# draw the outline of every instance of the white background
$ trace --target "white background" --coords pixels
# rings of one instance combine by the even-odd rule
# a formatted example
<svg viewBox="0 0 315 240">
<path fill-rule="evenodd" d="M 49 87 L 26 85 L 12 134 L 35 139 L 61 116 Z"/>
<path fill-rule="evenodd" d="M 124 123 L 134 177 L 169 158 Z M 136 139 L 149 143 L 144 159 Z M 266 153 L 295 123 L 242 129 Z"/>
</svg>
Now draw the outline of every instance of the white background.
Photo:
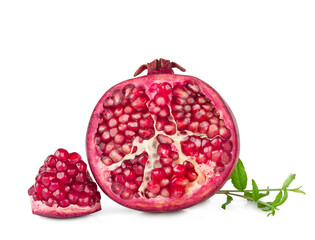
<svg viewBox="0 0 315 240">
<path fill-rule="evenodd" d="M 0 2 L 0 93 L 1 115 L 0 121 L 1 159 L 1 217 L 4 221 L 0 230 L 1 239 L 78 239 L 218 239 L 238 238 L 247 239 L 259 239 L 272 238 L 291 239 L 306 236 L 313 236 L 314 194 L 314 130 L 315 32 L 315 1 L 162 1 L 5 1 Z M 186 74 L 201 78 L 214 87 L 228 102 L 238 120 L 241 142 L 241 156 L 250 179 L 255 179 L 259 187 L 280 187 L 290 172 L 298 174 L 291 187 L 303 186 L 306 195 L 291 193 L 288 199 L 273 218 L 241 199 L 236 199 L 225 211 L 219 207 L 225 200 L 225 196 L 217 195 L 202 204 L 177 212 L 158 214 L 143 213 L 125 208 L 110 200 L 102 193 L 102 211 L 85 217 L 63 220 L 48 219 L 31 214 L 27 190 L 34 182 L 35 175 L 46 157 L 60 147 L 79 152 L 86 160 L 85 145 L 85 134 L 90 115 L 97 101 L 108 88 L 121 81 L 131 78 L 138 66 L 161 57 L 175 61 L 187 69 Z M 223 188 L 227 189 L 232 187 L 228 184 Z"/>
</svg>

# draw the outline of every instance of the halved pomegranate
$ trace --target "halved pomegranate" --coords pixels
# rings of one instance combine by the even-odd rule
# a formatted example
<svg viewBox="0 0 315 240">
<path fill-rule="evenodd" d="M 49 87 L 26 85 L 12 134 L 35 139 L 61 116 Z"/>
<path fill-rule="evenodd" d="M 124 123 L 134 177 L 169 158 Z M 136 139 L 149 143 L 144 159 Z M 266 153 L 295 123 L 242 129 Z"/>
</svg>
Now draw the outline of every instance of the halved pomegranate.
<svg viewBox="0 0 315 240">
<path fill-rule="evenodd" d="M 120 204 L 133 209 L 155 212 L 172 211 L 188 207 L 198 203 L 210 197 L 223 186 L 231 174 L 238 160 L 239 148 L 239 141 L 237 125 L 232 113 L 226 103 L 214 89 L 204 82 L 196 77 L 173 74 L 172 68 L 176 67 L 185 72 L 185 70 L 177 64 L 164 59 L 160 59 L 141 66 L 135 74 L 135 76 L 147 69 L 148 75 L 121 82 L 106 92 L 98 102 L 92 114 L 89 124 L 86 141 L 88 160 L 93 174 L 101 189 L 112 199 Z"/>
<path fill-rule="evenodd" d="M 87 166 L 79 154 L 75 152 L 69 153 L 64 149 L 58 149 L 54 154 L 47 157 L 44 163 L 40 168 L 35 180 L 35 184 L 29 188 L 28 193 L 30 197 L 32 210 L 33 214 L 56 218 L 63 218 L 74 217 L 89 214 L 101 210 L 100 199 L 101 197 L 95 182 L 93 182 L 87 170 Z"/>
</svg>

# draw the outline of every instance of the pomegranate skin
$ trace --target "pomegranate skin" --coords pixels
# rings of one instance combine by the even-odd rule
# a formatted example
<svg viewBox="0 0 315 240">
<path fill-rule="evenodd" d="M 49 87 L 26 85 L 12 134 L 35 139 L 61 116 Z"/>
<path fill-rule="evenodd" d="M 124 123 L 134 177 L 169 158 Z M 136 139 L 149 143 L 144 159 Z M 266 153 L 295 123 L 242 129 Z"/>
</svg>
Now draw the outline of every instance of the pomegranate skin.
<svg viewBox="0 0 315 240">
<path fill-rule="evenodd" d="M 227 104 L 217 92 L 205 82 L 193 76 L 172 74 L 153 74 L 146 76 L 130 79 L 116 85 L 107 91 L 98 102 L 91 116 L 86 137 L 86 145 L 88 161 L 93 175 L 98 184 L 104 193 L 116 202 L 126 207 L 142 211 L 153 212 L 165 212 L 178 210 L 189 207 L 209 198 L 217 192 L 225 183 L 229 178 L 233 171 L 237 163 L 239 154 L 239 135 L 236 121 L 232 112 Z M 106 98 L 112 95 L 116 89 L 123 89 L 127 84 L 141 85 L 145 87 L 149 96 L 151 94 L 150 89 L 152 85 L 164 83 L 167 82 L 174 86 L 176 84 L 182 84 L 186 82 L 194 82 L 198 84 L 200 91 L 210 98 L 215 106 L 220 112 L 225 124 L 229 129 L 231 133 L 230 140 L 233 145 L 231 152 L 231 161 L 225 165 L 225 169 L 223 172 L 211 175 L 208 179 L 208 172 L 203 173 L 199 172 L 200 180 L 197 179 L 198 188 L 186 188 L 186 194 L 178 198 L 166 198 L 161 196 L 157 196 L 149 198 L 141 197 L 136 197 L 126 200 L 122 199 L 120 195 L 114 194 L 111 188 L 112 182 L 108 181 L 111 169 L 102 163 L 100 154 L 96 147 L 95 140 L 95 136 L 98 130 L 99 118 L 104 109 L 103 103 Z M 202 179 L 202 174 L 204 174 Z"/>
<path fill-rule="evenodd" d="M 33 198 L 30 199 L 31 203 L 32 213 L 38 215 L 47 217 L 52 218 L 68 218 L 77 217 L 93 213 L 101 210 L 101 206 L 100 202 L 97 202 L 94 206 L 80 207 L 76 205 L 70 205 L 70 206 L 66 208 L 62 208 L 54 206 L 53 207 L 49 207 L 45 204 L 40 201 L 34 201 Z"/>
</svg>

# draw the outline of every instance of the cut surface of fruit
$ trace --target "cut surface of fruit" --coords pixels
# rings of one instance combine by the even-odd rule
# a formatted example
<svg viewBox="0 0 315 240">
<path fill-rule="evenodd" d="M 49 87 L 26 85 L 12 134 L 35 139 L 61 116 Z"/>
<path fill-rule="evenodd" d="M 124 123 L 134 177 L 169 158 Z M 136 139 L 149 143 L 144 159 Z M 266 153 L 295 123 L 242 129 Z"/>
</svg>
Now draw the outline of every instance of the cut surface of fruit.
<svg viewBox="0 0 315 240">
<path fill-rule="evenodd" d="M 29 188 L 28 193 L 30 197 L 32 210 L 33 214 L 49 217 L 58 218 L 64 218 L 81 216 L 101 210 L 100 199 L 101 197 L 95 182 L 93 182 L 88 172 L 86 163 L 82 160 L 80 155 L 74 152 L 69 154 L 65 149 L 58 149 L 54 155 L 49 155 L 46 159 L 44 163 L 40 168 L 35 180 L 35 184 Z"/>
<path fill-rule="evenodd" d="M 113 200 L 127 207 L 144 211 L 158 212 L 178 210 L 194 205 L 208 198 L 221 188 L 228 179 L 237 163 L 239 152 L 239 140 L 238 131 L 235 119 L 229 107 L 219 94 L 206 83 L 196 77 L 173 74 L 172 67 L 185 70 L 177 64 L 161 58 L 139 68 L 136 75 L 148 68 L 148 75 L 121 82 L 106 92 L 98 102 L 92 114 L 89 124 L 86 141 L 88 159 L 90 167 L 95 178 L 102 190 Z"/>
</svg>

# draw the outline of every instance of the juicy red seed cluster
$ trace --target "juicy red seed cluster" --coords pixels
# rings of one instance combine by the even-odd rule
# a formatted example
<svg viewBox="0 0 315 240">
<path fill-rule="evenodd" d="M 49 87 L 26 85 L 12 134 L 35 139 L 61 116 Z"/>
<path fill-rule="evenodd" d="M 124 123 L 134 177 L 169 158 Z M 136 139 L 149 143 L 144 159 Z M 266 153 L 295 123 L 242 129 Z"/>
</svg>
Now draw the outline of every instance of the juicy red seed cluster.
<svg viewBox="0 0 315 240">
<path fill-rule="evenodd" d="M 172 113 L 175 119 L 177 126 L 178 130 L 188 130 L 192 132 L 196 132 L 206 134 L 209 138 L 213 138 L 218 135 L 225 139 L 230 138 L 231 134 L 229 129 L 225 126 L 224 122 L 220 117 L 220 113 L 214 106 L 210 99 L 203 94 L 200 90 L 198 85 L 189 81 L 186 85 L 178 85 L 174 86 L 173 91 L 173 95 L 172 99 L 171 104 Z"/>
<path fill-rule="evenodd" d="M 140 141 L 144 139 L 149 139 L 155 134 L 154 125 L 154 121 L 147 109 L 147 102 L 150 100 L 142 86 L 136 87 L 132 84 L 128 84 L 122 89 L 118 89 L 113 92 L 111 96 L 107 97 L 104 101 L 104 109 L 102 113 L 99 117 L 98 131 L 95 137 L 95 143 L 105 165 L 110 165 L 119 162 L 125 155 L 136 151 L 136 148 L 133 148 L 132 143 L 137 136 Z"/>
<path fill-rule="evenodd" d="M 181 142 L 181 148 L 183 153 L 187 156 L 192 156 L 196 157 L 196 161 L 199 165 L 203 163 L 208 164 L 210 160 L 216 163 L 215 172 L 221 172 L 225 169 L 224 165 L 229 164 L 232 159 L 231 155 L 231 151 L 233 147 L 231 140 L 225 140 L 220 137 L 216 137 L 211 140 L 195 136 L 187 137 L 187 140 Z"/>
<path fill-rule="evenodd" d="M 114 194 L 119 195 L 123 200 L 128 200 L 134 197 L 139 197 L 138 190 L 141 184 L 142 184 L 144 171 L 145 166 L 148 159 L 148 155 L 145 151 L 142 154 L 138 155 L 133 159 L 128 159 L 123 161 L 121 165 L 112 171 L 111 170 L 111 175 L 108 180 L 112 183 L 111 188 Z"/>
<path fill-rule="evenodd" d="M 145 191 L 144 190 L 145 197 L 150 198 L 154 198 L 159 195 L 166 198 L 179 198 L 183 196 L 189 183 L 195 181 L 198 177 L 198 175 L 194 168 L 194 166 L 190 161 L 186 161 L 182 164 L 176 164 L 173 166 L 170 164 L 162 164 L 162 167 L 153 169 L 151 172 L 151 180 L 147 183 L 147 187 Z"/>
<path fill-rule="evenodd" d="M 95 205 L 95 203 L 100 201 L 101 196 L 97 190 L 97 186 L 88 175 L 86 163 L 82 161 L 81 156 L 75 152 L 69 153 L 64 149 L 58 149 L 54 155 L 49 155 L 46 159 L 43 166 L 39 170 L 39 172 L 35 179 L 35 184 L 28 190 L 28 194 L 36 201 L 41 201 L 45 204 L 51 207 L 52 206 L 67 207 L 71 204 L 75 204 L 83 207 Z"/>
<path fill-rule="evenodd" d="M 168 83 L 162 83 L 157 86 L 156 92 L 157 90 L 156 96 L 155 94 L 154 99 L 149 102 L 149 108 L 148 106 L 150 113 L 151 113 L 156 116 L 156 129 L 159 131 L 163 131 L 165 134 L 170 135 L 174 135 L 176 132 L 176 125 L 172 120 L 170 112 L 170 108 L 169 106 L 172 89 L 171 85 Z"/>
</svg>

